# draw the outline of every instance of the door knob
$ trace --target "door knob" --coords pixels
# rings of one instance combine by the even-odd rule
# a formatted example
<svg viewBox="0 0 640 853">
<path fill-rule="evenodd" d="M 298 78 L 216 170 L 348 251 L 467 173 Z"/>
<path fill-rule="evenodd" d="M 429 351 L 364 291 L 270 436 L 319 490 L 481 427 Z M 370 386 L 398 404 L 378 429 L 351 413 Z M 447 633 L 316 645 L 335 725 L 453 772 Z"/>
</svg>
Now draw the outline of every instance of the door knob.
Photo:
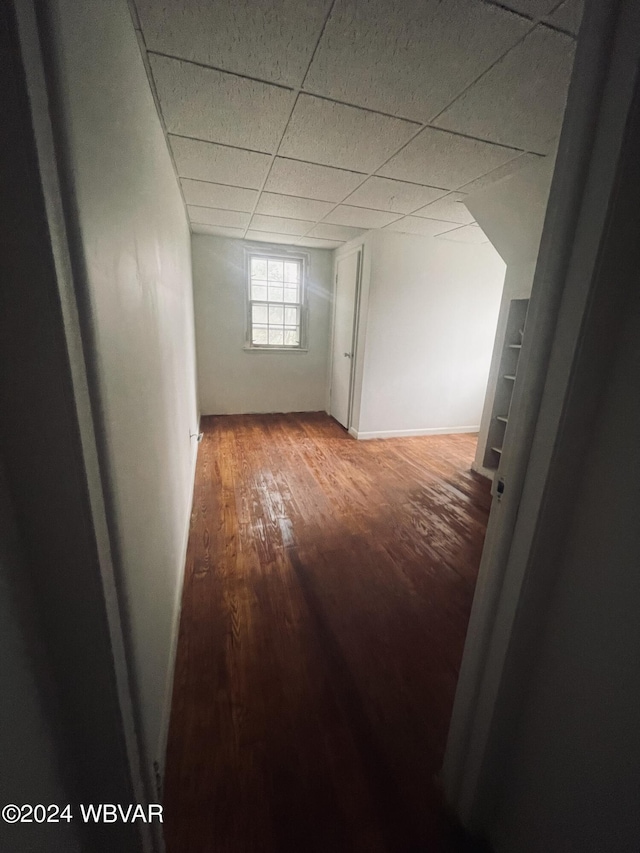
<svg viewBox="0 0 640 853">
<path fill-rule="evenodd" d="M 344 355 L 344 357 L 351 358 L 351 353 L 347 352 L 345 352 Z"/>
</svg>

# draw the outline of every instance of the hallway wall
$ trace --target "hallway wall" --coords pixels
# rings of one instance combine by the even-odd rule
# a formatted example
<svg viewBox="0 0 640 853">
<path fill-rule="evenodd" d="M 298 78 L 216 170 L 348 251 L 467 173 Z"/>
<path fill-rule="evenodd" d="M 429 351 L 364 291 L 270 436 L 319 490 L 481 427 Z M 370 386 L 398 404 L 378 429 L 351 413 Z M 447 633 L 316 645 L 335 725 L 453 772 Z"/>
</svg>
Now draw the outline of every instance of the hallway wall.
<svg viewBox="0 0 640 853">
<path fill-rule="evenodd" d="M 162 762 L 167 701 L 172 676 L 174 639 L 181 591 L 187 531 L 191 505 L 196 444 L 189 436 L 198 426 L 189 232 L 181 197 L 148 82 L 126 0 L 100 1 L 54 0 L 45 7 L 50 79 L 53 84 L 54 115 L 76 276 L 81 288 L 78 297 L 98 430 L 112 544 L 121 592 L 121 601 L 149 778 L 153 778 L 152 761 Z"/>
<path fill-rule="evenodd" d="M 202 415 L 310 411 L 325 410 L 328 375 L 329 341 L 332 305 L 332 252 L 322 249 L 301 248 L 309 257 L 308 284 L 308 352 L 262 352 L 245 350 L 246 292 L 244 248 L 249 244 L 239 240 L 194 233 L 192 237 L 195 316 L 198 359 L 198 388 Z"/>
</svg>

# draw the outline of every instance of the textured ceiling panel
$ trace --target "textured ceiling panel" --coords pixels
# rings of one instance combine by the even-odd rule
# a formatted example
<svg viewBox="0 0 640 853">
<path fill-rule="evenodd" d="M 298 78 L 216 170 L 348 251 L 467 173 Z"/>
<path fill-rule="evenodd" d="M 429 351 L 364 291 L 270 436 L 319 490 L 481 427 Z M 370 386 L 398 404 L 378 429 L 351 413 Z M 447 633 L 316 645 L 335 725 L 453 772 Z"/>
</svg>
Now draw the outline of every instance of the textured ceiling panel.
<svg viewBox="0 0 640 853">
<path fill-rule="evenodd" d="M 296 245 L 297 238 L 286 234 L 249 230 L 246 235 L 245 239 L 262 242 L 284 245 Z"/>
<path fill-rule="evenodd" d="M 171 148 L 174 154 L 179 176 L 246 188 L 259 189 L 265 179 L 271 159 L 269 155 L 247 151 L 220 145 L 177 137 L 170 137 Z"/>
<path fill-rule="evenodd" d="M 414 216 L 407 216 L 388 226 L 385 230 L 424 236 L 435 236 L 458 226 L 450 222 L 440 221 L 421 218 Z"/>
<path fill-rule="evenodd" d="M 475 221 L 472 215 L 462 202 L 467 195 L 463 193 L 453 193 L 432 203 L 422 208 L 414 213 L 415 216 L 461 224 L 467 224 Z"/>
<path fill-rule="evenodd" d="M 518 155 L 518 151 L 497 146 L 477 140 L 451 134 L 432 128 L 425 128 L 421 133 L 379 170 L 380 175 L 427 185 L 455 189 L 499 166 Z"/>
<path fill-rule="evenodd" d="M 450 241 L 475 244 L 489 243 L 488 239 L 479 226 L 475 225 L 467 225 L 448 232 L 441 235 L 441 239 L 451 240 Z"/>
<path fill-rule="evenodd" d="M 257 191 L 253 190 L 188 179 L 180 179 L 187 204 L 209 207 L 249 212 L 253 210 L 258 195 Z"/>
<path fill-rule="evenodd" d="M 278 152 L 283 156 L 364 172 L 372 172 L 415 133 L 418 125 L 364 110 L 305 95 L 300 95 Z"/>
<path fill-rule="evenodd" d="M 234 228 L 230 227 L 206 225 L 207 224 L 191 223 L 191 229 L 193 233 L 235 238 L 242 238 L 244 234 L 244 228 Z"/>
<path fill-rule="evenodd" d="M 242 228 L 248 225 L 250 218 L 250 214 L 243 212 L 194 206 L 188 205 L 187 208 L 190 220 L 201 224 L 216 225 L 237 228 Z"/>
<path fill-rule="evenodd" d="M 299 236 L 307 232 L 314 222 L 259 214 L 253 216 L 250 224 L 251 230 L 262 231 L 267 231 L 275 233 L 295 235 Z"/>
<path fill-rule="evenodd" d="M 356 228 L 369 229 L 381 228 L 399 217 L 395 214 L 362 208 L 354 207 L 347 205 L 340 205 L 325 218 L 324 222 L 331 224 L 351 226 Z"/>
<path fill-rule="evenodd" d="M 407 0 L 391 3 L 386 0 L 338 0 L 332 12 L 305 82 L 305 89 L 347 102 L 420 121 L 427 121 L 448 105 L 458 94 L 526 33 L 529 23 L 500 8 L 473 0 Z"/>
<path fill-rule="evenodd" d="M 554 12 L 545 19 L 549 23 L 577 35 L 581 21 L 584 7 L 583 0 L 565 0 L 565 2 Z"/>
<path fill-rule="evenodd" d="M 528 16 L 533 19 L 538 19 L 549 13 L 560 0 L 501 0 L 501 5 L 505 6 L 515 11 Z"/>
<path fill-rule="evenodd" d="M 148 49 L 192 60 L 227 70 L 295 86 L 301 83 L 330 4 L 330 0 L 242 0 L 173 0 L 169 2 L 154 0 L 135 0 Z"/>
<path fill-rule="evenodd" d="M 410 213 L 417 208 L 445 195 L 446 191 L 441 189 L 413 184 L 380 177 L 371 177 L 354 192 L 346 201 L 351 205 L 366 207 L 400 213 Z"/>
<path fill-rule="evenodd" d="M 248 148 L 259 151 L 272 152 L 278 145 L 293 104 L 294 94 L 289 90 L 250 80 L 177 60 L 151 55 L 150 60 L 159 100 L 168 132 L 229 145 Z"/>
<path fill-rule="evenodd" d="M 523 154 L 515 159 L 480 177 L 468 183 L 461 188 L 466 194 L 469 194 L 484 189 L 489 186 L 514 174 L 521 169 L 535 162 L 539 162 L 544 158 L 536 154 Z"/>
<path fill-rule="evenodd" d="M 436 120 L 437 126 L 532 151 L 545 152 L 545 142 L 560 132 L 576 42 L 572 38 L 539 25 L 524 41 L 493 67 Z"/>
<path fill-rule="evenodd" d="M 321 166 L 278 157 L 274 162 L 264 189 L 272 192 L 334 202 L 340 201 L 363 180 L 364 175 L 348 171 Z"/>
<path fill-rule="evenodd" d="M 297 241 L 297 245 L 304 247 L 326 249 L 331 250 L 339 247 L 344 244 L 340 241 L 319 239 L 311 237 L 304 237 Z"/>
<path fill-rule="evenodd" d="M 316 225 L 308 235 L 312 237 L 329 240 L 342 241 L 347 241 L 352 239 L 363 233 L 367 229 L 346 226 L 342 225 L 334 225 L 323 222 Z"/>
<path fill-rule="evenodd" d="M 332 203 L 305 198 L 262 192 L 256 211 L 256 213 L 299 219 L 314 220 L 321 219 L 332 207 Z"/>
</svg>

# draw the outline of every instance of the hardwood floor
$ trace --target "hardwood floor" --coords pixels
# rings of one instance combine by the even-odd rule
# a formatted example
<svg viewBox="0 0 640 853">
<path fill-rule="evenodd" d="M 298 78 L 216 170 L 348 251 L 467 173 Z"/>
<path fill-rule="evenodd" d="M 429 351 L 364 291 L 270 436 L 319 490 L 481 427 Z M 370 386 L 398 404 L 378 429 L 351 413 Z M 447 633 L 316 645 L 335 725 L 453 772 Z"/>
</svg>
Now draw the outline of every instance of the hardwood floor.
<svg viewBox="0 0 640 853">
<path fill-rule="evenodd" d="M 165 831 L 168 853 L 338 853 L 413 853 L 456 850 L 441 810 L 437 783 L 490 503 L 488 483 L 469 471 L 477 437 L 458 435 L 357 442 L 325 414 L 210 417 L 203 419 L 204 436 L 199 454 L 184 590 L 165 781 Z"/>
</svg>

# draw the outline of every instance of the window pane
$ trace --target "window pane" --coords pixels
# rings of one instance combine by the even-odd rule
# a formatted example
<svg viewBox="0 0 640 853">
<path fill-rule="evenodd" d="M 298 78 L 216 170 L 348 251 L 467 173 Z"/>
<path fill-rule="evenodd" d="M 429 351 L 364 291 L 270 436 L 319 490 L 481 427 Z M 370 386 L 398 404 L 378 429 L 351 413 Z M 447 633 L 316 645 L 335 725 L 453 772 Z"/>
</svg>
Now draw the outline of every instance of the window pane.
<svg viewBox="0 0 640 853">
<path fill-rule="evenodd" d="M 269 301 L 278 302 L 283 302 L 284 296 L 283 290 L 282 286 L 275 286 L 270 283 L 268 288 L 269 292 L 268 297 Z"/>
<path fill-rule="evenodd" d="M 299 309 L 295 307 L 286 307 L 284 314 L 284 323 L 287 325 L 297 325 L 299 321 L 298 320 L 298 313 Z"/>
<path fill-rule="evenodd" d="M 257 301 L 267 301 L 267 288 L 266 284 L 252 284 L 251 289 L 251 299 Z"/>
<path fill-rule="evenodd" d="M 283 325 L 284 319 L 284 310 L 282 306 L 269 305 L 269 319 L 268 321 L 270 326 L 279 325 L 279 326 Z"/>
<path fill-rule="evenodd" d="M 284 341 L 285 345 L 292 346 L 297 346 L 299 343 L 299 334 L 298 330 L 285 330 L 284 335 Z"/>
<path fill-rule="evenodd" d="M 269 328 L 269 345 L 283 345 L 284 336 L 283 329 L 273 328 Z"/>
<path fill-rule="evenodd" d="M 266 327 L 255 327 L 254 325 L 252 333 L 252 343 L 255 345 L 268 345 L 268 331 Z"/>
<path fill-rule="evenodd" d="M 266 259 L 252 258 L 251 261 L 251 277 L 254 279 L 260 279 L 267 280 L 267 263 Z"/>
<path fill-rule="evenodd" d="M 283 282 L 283 267 L 284 265 L 283 261 L 268 260 L 268 275 L 269 281 L 274 281 Z"/>
<path fill-rule="evenodd" d="M 268 324 L 268 309 L 266 305 L 252 305 L 252 319 L 254 324 Z"/>
<path fill-rule="evenodd" d="M 285 287 L 284 294 L 284 302 L 292 302 L 294 303 L 299 301 L 298 292 L 298 288 Z"/>
<path fill-rule="evenodd" d="M 300 265 L 296 262 L 285 262 L 284 267 L 284 278 L 285 282 L 293 282 L 297 283 L 299 281 L 300 273 Z"/>
</svg>

